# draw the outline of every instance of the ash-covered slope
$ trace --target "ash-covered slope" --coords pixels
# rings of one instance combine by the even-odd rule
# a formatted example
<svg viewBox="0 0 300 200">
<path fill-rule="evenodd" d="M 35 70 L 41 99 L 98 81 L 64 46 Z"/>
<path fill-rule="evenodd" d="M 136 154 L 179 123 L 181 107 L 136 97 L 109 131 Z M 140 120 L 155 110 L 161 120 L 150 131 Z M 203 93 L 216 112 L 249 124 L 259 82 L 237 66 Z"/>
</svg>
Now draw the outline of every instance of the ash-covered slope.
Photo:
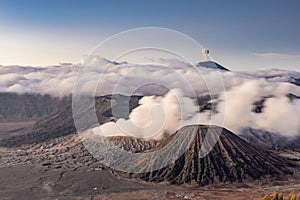
<svg viewBox="0 0 300 200">
<path fill-rule="evenodd" d="M 282 158 L 274 156 L 271 153 L 256 149 L 256 148 L 234 134 L 223 128 L 214 126 L 198 125 L 184 127 L 179 130 L 169 138 L 164 141 L 154 148 L 153 151 L 162 148 L 170 142 L 175 137 L 181 134 L 187 134 L 196 133 L 194 138 L 190 146 L 186 152 L 170 165 L 159 170 L 151 172 L 135 174 L 126 174 L 120 173 L 123 175 L 143 179 L 147 181 L 152 181 L 157 182 L 166 181 L 174 184 L 195 183 L 202 185 L 221 182 L 223 183 L 232 182 L 246 182 L 268 176 L 278 176 L 291 173 L 287 166 L 292 166 L 292 164 Z M 218 141 L 209 154 L 206 157 L 199 159 L 199 150 L 206 134 L 208 134 L 208 129 L 210 134 L 218 134 L 218 131 L 223 131 Z M 179 147 L 177 151 L 181 151 Z"/>
<path fill-rule="evenodd" d="M 132 137 L 115 136 L 113 137 L 109 137 L 109 140 L 116 146 L 126 151 L 130 151 L 134 153 L 138 153 L 153 149 L 155 147 L 159 144 L 159 141 L 154 139 L 146 140 L 141 139 Z"/>
</svg>

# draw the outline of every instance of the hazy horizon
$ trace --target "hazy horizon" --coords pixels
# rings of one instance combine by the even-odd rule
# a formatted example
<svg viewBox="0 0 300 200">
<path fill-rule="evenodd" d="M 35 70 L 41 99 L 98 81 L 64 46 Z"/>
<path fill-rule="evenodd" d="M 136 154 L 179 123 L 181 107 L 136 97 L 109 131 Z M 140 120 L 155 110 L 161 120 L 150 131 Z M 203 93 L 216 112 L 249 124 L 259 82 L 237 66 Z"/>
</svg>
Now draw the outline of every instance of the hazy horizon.
<svg viewBox="0 0 300 200">
<path fill-rule="evenodd" d="M 176 30 L 190 36 L 206 48 L 210 49 L 212 58 L 223 65 L 235 70 L 249 70 L 267 67 L 295 70 L 299 70 L 300 64 L 300 46 L 299 41 L 300 29 L 298 25 L 299 14 L 298 9 L 300 5 L 299 1 L 262 1 L 251 2 L 230 1 L 225 3 L 201 1 L 178 2 L 170 1 L 159 2 L 154 1 L 148 2 L 131 1 L 130 4 L 123 1 L 104 2 L 98 1 L 75 1 L 71 4 L 67 1 L 51 1 L 43 2 L 31 0 L 25 1 L 12 0 L 0 2 L 0 65 L 45 66 L 61 63 L 79 63 L 83 55 L 87 55 L 96 45 L 113 35 L 126 30 L 139 27 L 162 27 Z M 199 61 L 202 55 L 199 51 Z"/>
</svg>

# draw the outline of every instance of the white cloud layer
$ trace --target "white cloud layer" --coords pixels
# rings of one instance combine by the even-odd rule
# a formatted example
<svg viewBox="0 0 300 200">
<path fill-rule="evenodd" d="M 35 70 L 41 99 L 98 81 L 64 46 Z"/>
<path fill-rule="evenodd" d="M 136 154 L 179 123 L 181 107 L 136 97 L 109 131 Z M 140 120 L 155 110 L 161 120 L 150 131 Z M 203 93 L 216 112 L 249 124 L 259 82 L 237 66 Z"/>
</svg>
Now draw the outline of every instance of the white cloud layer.
<svg viewBox="0 0 300 200">
<path fill-rule="evenodd" d="M 173 60 L 162 60 L 161 65 L 137 65 L 125 63 L 114 63 L 104 59 L 95 57 L 86 64 L 84 74 L 81 79 L 79 91 L 94 91 L 94 86 L 98 84 L 96 95 L 101 95 L 120 92 L 127 93 L 134 91 L 143 95 L 148 95 L 165 93 L 166 89 L 157 84 L 163 85 L 169 88 L 180 88 L 186 91 L 194 92 L 199 95 L 209 92 L 207 86 L 209 86 L 212 93 L 217 93 L 222 92 L 224 88 L 227 89 L 240 84 L 248 80 L 252 80 L 267 77 L 269 82 L 289 82 L 293 78 L 300 78 L 300 72 L 280 70 L 276 69 L 268 69 L 252 72 L 216 72 L 215 70 L 199 68 L 187 64 L 180 61 L 176 62 Z M 0 92 L 34 93 L 47 94 L 58 96 L 70 95 L 72 92 L 77 73 L 80 67 L 79 65 L 66 65 L 43 67 L 44 68 L 13 66 L 0 66 Z M 291 92 L 300 94 L 299 86 L 293 85 L 290 88 Z M 139 89 L 136 87 L 146 82 L 149 85 Z"/>
<path fill-rule="evenodd" d="M 203 123 L 223 125 L 237 134 L 242 127 L 250 127 L 262 129 L 288 136 L 299 135 L 300 131 L 300 106 L 299 99 L 291 101 L 285 96 L 290 92 L 300 97 L 300 87 L 290 83 L 300 78 L 300 72 L 271 69 L 266 69 L 253 72 L 222 72 L 210 69 L 198 68 L 179 61 L 169 60 L 162 60 L 161 64 L 153 65 L 136 65 L 128 63 L 117 63 L 95 57 L 87 62 L 84 68 L 84 76 L 80 77 L 81 82 L 78 84 L 77 91 L 92 95 L 97 84 L 96 95 L 102 95 L 114 93 L 131 94 L 137 94 L 147 96 L 142 99 L 139 106 L 130 114 L 130 120 L 121 119 L 118 123 L 122 123 L 123 129 L 130 129 L 134 123 L 134 130 L 129 133 L 141 137 L 162 137 L 164 133 L 171 133 L 182 125 L 197 123 Z M 60 97 L 71 94 L 80 66 L 65 64 L 58 66 L 51 66 L 43 68 L 12 66 L 0 66 L 0 92 L 33 93 L 48 94 Z M 218 113 L 212 116 L 206 112 L 198 114 L 195 110 L 194 100 L 186 97 L 193 97 L 210 93 L 219 95 L 219 103 L 217 107 Z M 264 104 L 263 114 L 256 114 L 251 112 L 254 102 L 264 97 L 268 97 Z M 111 122 L 102 126 L 103 130 L 115 129 L 116 124 Z M 123 135 L 122 131 L 114 131 L 113 135 Z M 149 126 L 149 120 L 160 129 Z M 102 131 L 106 135 L 111 135 L 112 131 Z M 163 97 L 156 97 L 152 95 L 166 95 Z M 148 127 L 146 130 L 137 127 Z M 162 116 L 165 120 L 157 120 Z M 169 89 L 173 91 L 166 94 Z M 163 126 L 160 122 L 165 121 Z M 153 136 L 153 132 L 158 133 Z"/>
</svg>

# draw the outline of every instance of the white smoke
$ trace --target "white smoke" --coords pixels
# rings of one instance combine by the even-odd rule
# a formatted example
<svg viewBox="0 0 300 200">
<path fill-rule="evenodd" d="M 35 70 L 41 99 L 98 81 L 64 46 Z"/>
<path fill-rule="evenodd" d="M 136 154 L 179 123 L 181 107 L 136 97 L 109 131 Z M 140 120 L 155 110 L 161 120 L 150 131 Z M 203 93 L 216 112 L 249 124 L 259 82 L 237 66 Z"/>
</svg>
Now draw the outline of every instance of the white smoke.
<svg viewBox="0 0 300 200">
<path fill-rule="evenodd" d="M 222 93 L 219 98 L 221 102 L 217 106 L 218 113 L 214 117 L 221 126 L 222 119 L 224 119 L 224 127 L 231 130 L 236 131 L 242 126 L 251 123 L 251 115 L 255 114 L 250 110 L 252 110 L 254 102 L 259 100 L 262 88 L 260 86 L 260 82 L 255 80 L 251 80 L 246 82 L 239 86 L 234 87 L 230 90 Z"/>
<path fill-rule="evenodd" d="M 120 119 L 116 122 L 109 122 L 102 125 L 93 129 L 93 133 L 105 136 L 132 136 L 140 138 L 149 138 L 160 139 L 164 137 L 173 133 L 181 127 L 183 127 L 192 117 L 196 115 L 198 108 L 196 102 L 190 98 L 184 96 L 181 90 L 177 89 L 173 89 L 168 92 L 165 96 L 147 96 L 142 98 L 139 102 L 140 105 L 131 111 L 128 120 Z"/>
<path fill-rule="evenodd" d="M 172 90 L 163 97 L 146 96 L 139 101 L 140 105 L 131 112 L 128 120 L 120 119 L 116 122 L 110 122 L 94 129 L 94 133 L 104 136 L 132 136 L 142 138 L 150 138 L 159 139 L 163 137 L 165 133 L 171 134 L 180 128 L 186 125 L 199 124 L 211 124 L 221 126 L 226 128 L 238 134 L 242 129 L 250 127 L 256 129 L 262 129 L 271 132 L 277 133 L 287 137 L 300 135 L 300 99 L 291 100 L 286 96 L 289 92 L 290 88 L 290 84 L 285 83 L 271 84 L 262 79 L 246 81 L 242 84 L 222 93 L 218 98 L 217 113 L 212 115 L 211 111 L 202 112 L 200 113 L 198 108 L 194 99 L 183 96 L 180 90 Z M 262 99 L 266 98 L 262 113 L 253 113 L 254 103 Z"/>
<path fill-rule="evenodd" d="M 284 136 L 293 136 L 300 135 L 300 100 L 298 99 L 290 100 L 286 95 L 290 93 L 290 89 L 291 85 L 286 83 L 270 83 L 262 79 L 256 80 L 247 81 L 241 85 L 232 88 L 232 89 L 221 94 L 219 98 L 220 102 L 217 107 L 218 113 L 213 116 L 215 124 L 222 125 L 223 119 L 225 119 L 224 123 L 224 127 L 236 133 L 238 133 L 244 128 L 250 127 L 256 129 L 261 129 L 280 134 Z M 262 112 L 263 113 L 257 113 L 253 112 L 254 103 L 262 99 L 262 98 L 266 98 Z"/>
</svg>

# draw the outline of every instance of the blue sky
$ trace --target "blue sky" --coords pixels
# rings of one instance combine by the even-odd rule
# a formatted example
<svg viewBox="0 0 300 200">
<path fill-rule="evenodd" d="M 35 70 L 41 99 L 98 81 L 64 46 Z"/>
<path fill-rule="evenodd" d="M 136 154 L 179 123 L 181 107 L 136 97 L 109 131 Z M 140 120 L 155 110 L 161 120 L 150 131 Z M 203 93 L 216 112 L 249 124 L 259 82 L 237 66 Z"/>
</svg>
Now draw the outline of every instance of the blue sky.
<svg viewBox="0 0 300 200">
<path fill-rule="evenodd" d="M 300 1 L 285 0 L 241 1 L 218 1 L 214 0 L 200 1 L 175 1 L 170 0 L 160 1 L 156 0 L 122 1 L 100 1 L 52 0 L 44 1 L 0 0 L 0 64 L 5 65 L 15 64 L 24 65 L 43 65 L 56 64 L 60 62 L 79 62 L 82 55 L 86 54 L 100 42 L 112 35 L 125 30 L 139 27 L 152 26 L 170 28 L 184 33 L 193 38 L 205 47 L 211 50 L 213 59 L 234 70 L 255 69 L 263 67 L 273 67 L 300 70 L 300 28 L 299 24 L 300 14 Z"/>
</svg>

